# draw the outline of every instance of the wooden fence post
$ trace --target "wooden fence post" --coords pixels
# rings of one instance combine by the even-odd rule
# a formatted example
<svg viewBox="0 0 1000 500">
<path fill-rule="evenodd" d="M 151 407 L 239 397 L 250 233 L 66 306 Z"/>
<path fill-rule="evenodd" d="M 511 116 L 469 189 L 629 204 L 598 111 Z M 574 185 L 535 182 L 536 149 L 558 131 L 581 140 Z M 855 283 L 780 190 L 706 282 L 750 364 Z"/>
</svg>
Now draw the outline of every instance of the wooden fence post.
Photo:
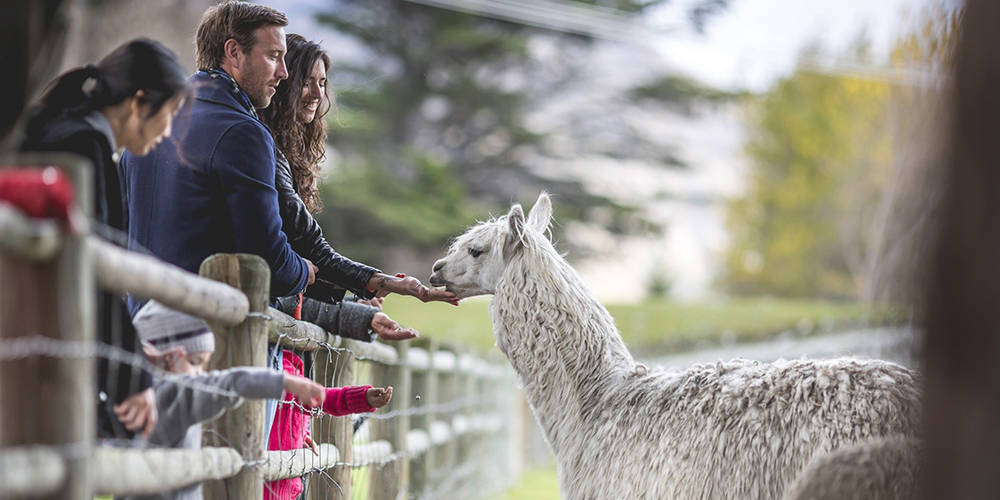
<svg viewBox="0 0 1000 500">
<path fill-rule="evenodd" d="M 49 498 L 90 500 L 93 496 L 88 460 L 93 449 L 96 427 L 96 359 L 84 358 L 38 356 L 26 359 L 4 361 L 1 365 L 0 404 L 0 447 L 27 445 L 69 445 L 62 450 L 66 461 L 67 477 L 61 489 Z M 32 262 L 12 256 L 0 255 L 0 337 L 7 339 L 38 336 L 65 341 L 91 341 L 95 339 L 94 297 L 95 287 L 91 270 L 86 260 L 86 246 L 81 236 L 64 240 L 57 259 L 47 262 Z"/>
<path fill-rule="evenodd" d="M 207 446 L 231 446 L 239 452 L 246 462 L 263 459 L 267 440 L 264 427 L 265 401 L 247 399 L 240 407 L 229 410 L 220 418 L 204 425 L 203 444 Z M 201 275 L 230 285 L 244 292 L 249 300 L 251 313 L 267 313 L 270 290 L 270 269 L 265 260 L 259 256 L 244 254 L 215 254 L 206 259 L 199 268 Z M 255 366 L 262 367 L 267 365 L 267 325 L 264 317 L 250 316 L 243 322 L 231 328 L 209 322 L 215 335 L 216 349 L 209 363 L 209 370 L 225 369 L 237 366 Z M 205 482 L 204 495 L 207 500 L 230 500 L 261 499 L 263 495 L 263 480 L 249 468 L 244 468 L 236 475 L 222 481 Z"/>
<path fill-rule="evenodd" d="M 57 493 L 45 498 L 91 500 L 93 496 L 89 460 L 93 450 L 96 427 L 96 360 L 92 358 L 52 357 L 41 356 L 0 362 L 0 448 L 23 445 L 61 445 L 67 472 L 66 479 Z M 56 258 L 45 262 L 35 262 L 14 256 L 0 254 L 0 337 L 7 339 L 37 335 L 58 340 L 91 342 L 95 340 L 95 283 L 84 237 L 66 234 Z M 72 180 L 84 214 L 90 214 L 91 171 L 89 164 L 65 155 L 25 156 L 24 164 L 59 164 Z"/>
<path fill-rule="evenodd" d="M 308 500 L 345 500 L 351 498 L 352 475 L 353 468 L 349 466 L 338 466 L 326 471 L 311 474 L 309 479 Z M 336 445 L 339 451 L 339 462 L 348 463 L 353 462 L 353 423 L 350 417 L 324 417 L 325 422 L 316 425 L 321 419 L 313 419 L 314 430 L 312 437 L 316 443 L 330 443 Z M 315 365 L 316 381 L 326 387 L 340 387 L 353 384 L 355 361 L 353 355 L 346 351 L 334 351 L 325 356 L 318 353 L 315 357 Z M 331 480 L 337 484 L 330 484 Z"/>
<path fill-rule="evenodd" d="M 390 441 L 394 453 L 400 454 L 399 458 L 377 469 L 370 476 L 372 482 L 370 489 L 372 500 L 394 500 L 408 497 L 409 481 L 409 459 L 407 455 L 407 434 L 409 430 L 409 416 L 403 414 L 391 419 L 372 422 L 372 440 L 383 439 Z M 387 407 L 379 411 L 384 413 L 393 412 L 404 412 L 411 407 L 411 372 L 407 362 L 407 355 L 409 347 L 407 342 L 398 342 L 395 346 L 399 354 L 398 365 L 376 365 L 373 376 L 373 384 L 382 387 L 390 384 L 393 388 L 393 399 Z"/>
</svg>

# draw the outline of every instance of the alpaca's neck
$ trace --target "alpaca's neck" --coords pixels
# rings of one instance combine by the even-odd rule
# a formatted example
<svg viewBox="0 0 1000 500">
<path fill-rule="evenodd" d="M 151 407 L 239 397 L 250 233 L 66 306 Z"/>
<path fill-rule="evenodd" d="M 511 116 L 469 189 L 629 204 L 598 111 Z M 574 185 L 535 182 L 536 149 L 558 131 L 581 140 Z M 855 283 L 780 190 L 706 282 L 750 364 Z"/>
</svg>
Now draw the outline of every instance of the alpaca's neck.
<svg viewBox="0 0 1000 500">
<path fill-rule="evenodd" d="M 634 368 L 634 362 L 614 325 L 613 319 L 573 270 L 562 258 L 542 252 L 543 256 L 529 259 L 530 254 L 509 263 L 496 291 L 491 310 L 498 347 L 506 354 L 522 382 L 525 394 L 550 442 L 558 453 L 561 439 L 571 437 L 559 430 L 568 425 L 575 425 L 588 408 L 601 400 L 601 391 L 627 376 Z"/>
</svg>

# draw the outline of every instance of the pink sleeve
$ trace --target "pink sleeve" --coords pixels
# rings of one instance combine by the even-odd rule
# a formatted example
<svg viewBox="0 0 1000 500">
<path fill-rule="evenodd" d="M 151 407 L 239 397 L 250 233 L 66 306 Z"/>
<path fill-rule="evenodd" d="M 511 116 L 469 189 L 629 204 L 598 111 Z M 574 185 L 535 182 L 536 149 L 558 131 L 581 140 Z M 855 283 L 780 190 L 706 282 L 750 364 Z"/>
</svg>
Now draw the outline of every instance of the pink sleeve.
<svg viewBox="0 0 1000 500">
<path fill-rule="evenodd" d="M 337 416 L 342 416 L 355 413 L 373 412 L 377 409 L 368 405 L 366 397 L 366 391 L 373 386 L 350 386 L 339 388 L 335 387 L 326 389 L 326 396 L 323 406 L 324 412 Z"/>
</svg>

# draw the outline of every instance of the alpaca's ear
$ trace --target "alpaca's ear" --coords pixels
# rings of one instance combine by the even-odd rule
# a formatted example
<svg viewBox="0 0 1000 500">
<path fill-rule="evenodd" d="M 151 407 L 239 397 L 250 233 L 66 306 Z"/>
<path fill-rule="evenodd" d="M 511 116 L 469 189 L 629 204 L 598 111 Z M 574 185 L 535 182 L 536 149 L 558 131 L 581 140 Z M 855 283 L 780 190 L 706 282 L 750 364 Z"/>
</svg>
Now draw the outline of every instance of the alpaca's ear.
<svg viewBox="0 0 1000 500">
<path fill-rule="evenodd" d="M 524 235 L 525 217 L 523 210 L 520 204 L 514 204 L 511 208 L 508 214 L 509 233 L 505 245 L 508 249 L 515 249 L 520 246 Z"/>
<path fill-rule="evenodd" d="M 535 204 L 529 213 L 527 221 L 528 226 L 544 234 L 548 228 L 552 217 L 553 209 L 549 195 L 543 190 L 539 196 Z"/>
</svg>

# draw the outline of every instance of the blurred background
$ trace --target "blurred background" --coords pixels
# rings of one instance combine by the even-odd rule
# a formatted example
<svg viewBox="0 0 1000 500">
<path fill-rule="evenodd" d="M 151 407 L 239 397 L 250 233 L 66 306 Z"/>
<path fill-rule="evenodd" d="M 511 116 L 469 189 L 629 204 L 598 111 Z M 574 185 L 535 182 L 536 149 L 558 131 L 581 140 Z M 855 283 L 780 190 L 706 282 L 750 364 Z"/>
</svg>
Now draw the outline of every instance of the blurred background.
<svg viewBox="0 0 1000 500">
<path fill-rule="evenodd" d="M 555 195 L 554 241 L 614 315 L 626 341 L 638 358 L 678 365 L 736 355 L 768 359 L 849 352 L 913 362 L 913 332 L 920 329 L 925 240 L 939 209 L 950 77 L 962 16 L 961 3 L 950 0 L 383 0 L 265 0 L 290 18 L 287 30 L 321 42 L 334 60 L 331 82 L 337 105 L 329 115 L 330 137 L 322 190 L 325 208 L 317 217 L 331 242 L 344 255 L 386 270 L 425 278 L 451 238 L 476 221 L 505 212 L 513 201 L 530 206 L 542 189 Z M 149 35 L 174 49 L 189 70 L 194 70 L 193 33 L 210 0 L 77 0 L 72 3 L 62 69 L 95 61 L 126 39 Z M 396 298 L 385 303 L 389 314 L 426 336 L 464 343 L 496 356 L 485 301 L 470 300 L 456 308 Z M 557 486 L 543 443 L 538 442 L 523 488 L 508 498 L 556 498 Z"/>
</svg>

